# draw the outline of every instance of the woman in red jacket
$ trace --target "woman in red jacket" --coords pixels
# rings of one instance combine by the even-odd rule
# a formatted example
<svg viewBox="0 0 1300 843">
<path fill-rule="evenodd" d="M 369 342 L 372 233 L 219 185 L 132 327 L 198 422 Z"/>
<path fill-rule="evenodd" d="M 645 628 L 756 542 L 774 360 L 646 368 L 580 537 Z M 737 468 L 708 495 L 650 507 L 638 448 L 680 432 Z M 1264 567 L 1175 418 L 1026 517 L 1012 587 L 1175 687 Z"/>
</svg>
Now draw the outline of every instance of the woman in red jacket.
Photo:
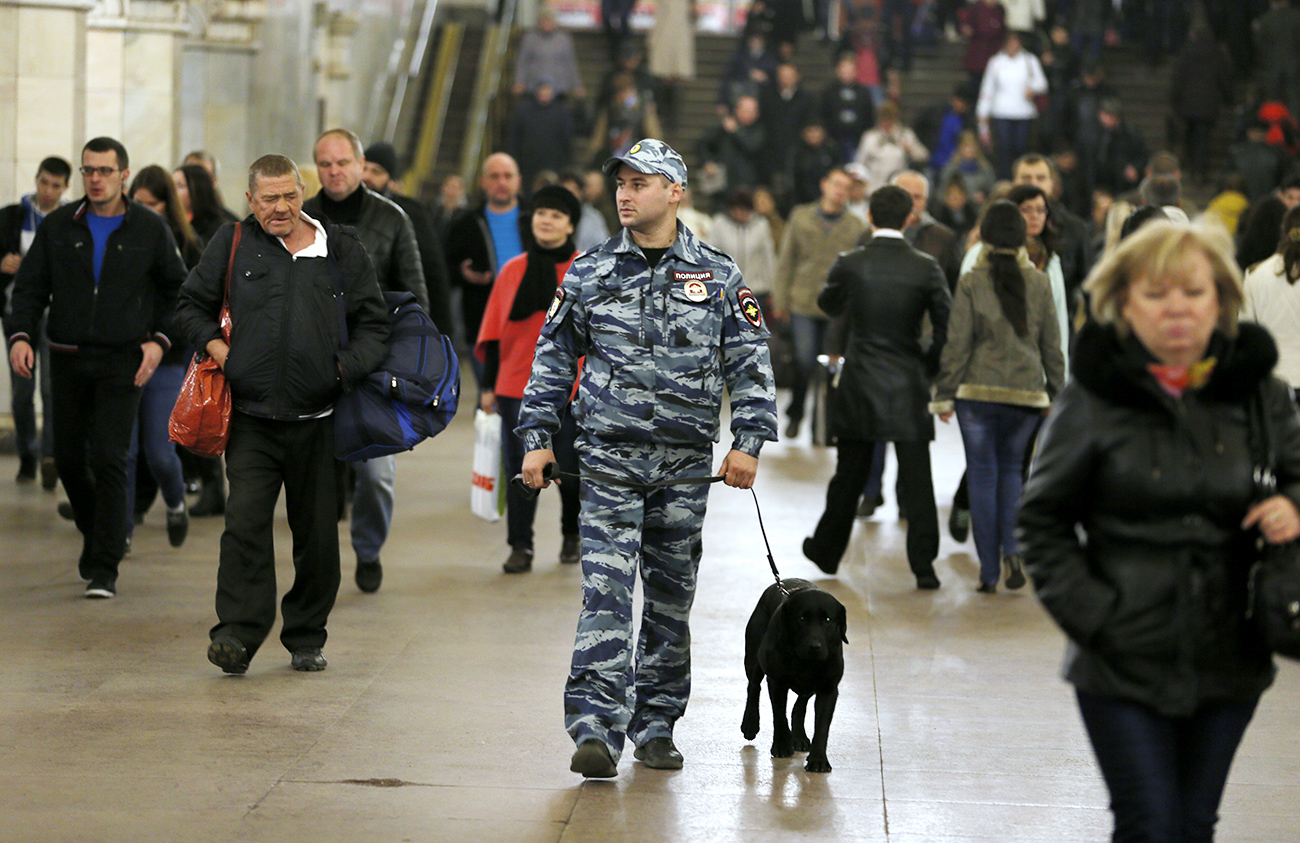
<svg viewBox="0 0 1300 843">
<path fill-rule="evenodd" d="M 582 210 L 577 198 L 565 188 L 553 184 L 542 188 L 533 195 L 532 231 L 535 242 L 525 253 L 510 260 L 501 268 L 488 299 L 474 352 L 485 367 L 480 405 L 485 412 L 502 414 L 502 458 L 506 477 L 520 473 L 524 454 L 523 442 L 513 434 L 540 333 L 559 284 L 577 253 L 572 238 Z M 507 574 L 531 571 L 533 552 L 533 525 L 537 500 L 512 493 L 507 495 L 507 539 L 512 551 L 502 568 Z M 560 560 L 563 564 L 579 562 L 578 512 L 579 504 L 577 480 L 567 480 L 558 484 L 562 501 L 561 525 L 563 538 Z M 578 465 L 574 443 L 577 427 L 567 413 L 553 444 L 561 470 L 577 475 Z"/>
</svg>

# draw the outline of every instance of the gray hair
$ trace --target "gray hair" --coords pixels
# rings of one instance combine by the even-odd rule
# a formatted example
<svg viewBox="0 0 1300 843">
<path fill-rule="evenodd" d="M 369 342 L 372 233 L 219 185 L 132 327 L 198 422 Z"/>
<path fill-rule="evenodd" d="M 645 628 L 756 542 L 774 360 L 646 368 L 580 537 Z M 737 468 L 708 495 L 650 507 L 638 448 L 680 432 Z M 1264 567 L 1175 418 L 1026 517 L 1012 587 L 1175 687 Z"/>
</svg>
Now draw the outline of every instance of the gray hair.
<svg viewBox="0 0 1300 843">
<path fill-rule="evenodd" d="M 302 188 L 304 184 L 297 164 L 290 158 L 276 154 L 268 154 L 257 159 L 249 168 L 248 189 L 251 194 L 255 190 L 257 182 L 264 178 L 275 178 L 293 176 L 298 186 Z"/>
</svg>

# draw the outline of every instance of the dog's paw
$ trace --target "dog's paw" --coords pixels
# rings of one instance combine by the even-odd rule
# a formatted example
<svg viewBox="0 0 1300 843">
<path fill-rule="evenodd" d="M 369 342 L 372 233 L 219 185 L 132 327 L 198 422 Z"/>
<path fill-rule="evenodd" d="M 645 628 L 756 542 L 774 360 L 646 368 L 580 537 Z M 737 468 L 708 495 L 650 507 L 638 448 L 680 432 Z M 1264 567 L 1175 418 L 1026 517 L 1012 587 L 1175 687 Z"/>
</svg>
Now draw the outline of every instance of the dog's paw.
<svg viewBox="0 0 1300 843">
<path fill-rule="evenodd" d="M 758 714 L 752 714 L 746 713 L 742 721 L 741 728 L 742 733 L 745 739 L 751 741 L 758 735 L 760 730 Z"/>
<path fill-rule="evenodd" d="M 795 752 L 808 752 L 811 748 L 811 741 L 805 736 L 795 735 L 792 742 L 792 745 Z"/>
<path fill-rule="evenodd" d="M 807 760 L 805 766 L 805 770 L 810 773 L 828 773 L 832 771 L 832 767 L 827 759 L 824 755 L 810 755 Z"/>
<path fill-rule="evenodd" d="M 774 741 L 771 748 L 771 756 L 775 758 L 788 758 L 793 756 L 794 752 L 793 748 L 789 741 Z"/>
</svg>

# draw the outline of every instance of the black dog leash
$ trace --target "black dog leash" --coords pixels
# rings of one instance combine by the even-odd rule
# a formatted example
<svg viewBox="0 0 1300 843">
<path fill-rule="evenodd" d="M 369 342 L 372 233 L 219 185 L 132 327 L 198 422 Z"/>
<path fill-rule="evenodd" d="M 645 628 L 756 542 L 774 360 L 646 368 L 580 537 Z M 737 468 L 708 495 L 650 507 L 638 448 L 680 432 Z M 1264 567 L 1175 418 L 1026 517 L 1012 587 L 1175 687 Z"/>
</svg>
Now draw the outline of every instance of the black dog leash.
<svg viewBox="0 0 1300 843">
<path fill-rule="evenodd" d="M 552 462 L 543 467 L 542 475 L 544 480 L 554 480 L 560 478 L 569 478 L 577 480 L 589 479 L 606 484 L 630 488 L 650 489 L 680 485 L 709 484 L 723 480 L 725 476 L 717 475 L 673 478 L 666 480 L 647 482 L 635 481 L 604 474 L 592 472 L 582 475 L 561 471 L 557 463 Z M 759 504 L 755 490 L 751 486 L 750 490 L 754 501 L 760 530 L 765 546 L 769 565 L 779 590 L 784 597 L 789 597 L 789 592 L 779 574 L 766 532 Z M 528 487 L 524 481 L 521 473 L 511 478 L 511 486 L 515 492 L 529 498 L 536 498 L 542 489 Z"/>
</svg>

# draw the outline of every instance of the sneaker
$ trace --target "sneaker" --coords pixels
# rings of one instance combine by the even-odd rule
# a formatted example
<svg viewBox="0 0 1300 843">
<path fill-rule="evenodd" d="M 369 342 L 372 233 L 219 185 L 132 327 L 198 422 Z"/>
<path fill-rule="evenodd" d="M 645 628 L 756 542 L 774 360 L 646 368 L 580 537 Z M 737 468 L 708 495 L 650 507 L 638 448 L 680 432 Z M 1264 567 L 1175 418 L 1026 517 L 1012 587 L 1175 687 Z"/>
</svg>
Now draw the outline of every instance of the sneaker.
<svg viewBox="0 0 1300 843">
<path fill-rule="evenodd" d="M 1022 588 L 1026 583 L 1026 578 L 1024 573 L 1022 557 L 1018 554 L 1012 554 L 1007 556 L 1002 560 L 1007 572 L 1005 582 L 1006 589 L 1015 590 Z"/>
<path fill-rule="evenodd" d="M 232 636 L 222 635 L 212 639 L 207 652 L 207 658 L 213 664 L 221 668 L 226 674 L 237 675 L 244 675 L 249 665 L 249 656 L 248 651 L 244 644 Z"/>
<path fill-rule="evenodd" d="M 87 599 L 112 599 L 116 594 L 115 583 L 101 579 L 94 579 L 87 586 L 84 595 Z"/>
<path fill-rule="evenodd" d="M 572 772 L 579 773 L 587 778 L 611 778 L 617 776 L 617 768 L 613 761 L 609 748 L 600 740 L 592 738 L 584 741 L 578 746 L 572 756 L 570 768 Z"/>
<path fill-rule="evenodd" d="M 75 521 L 75 513 L 71 504 L 70 501 L 61 501 L 57 506 L 57 512 L 59 516 L 66 520 Z"/>
<path fill-rule="evenodd" d="M 189 521 L 187 510 L 183 509 L 178 512 L 167 512 L 166 519 L 166 525 L 169 542 L 172 547 L 180 547 L 184 543 L 187 536 Z"/>
<path fill-rule="evenodd" d="M 302 648 L 292 653 L 291 660 L 291 666 L 294 671 L 308 672 L 321 671 L 327 668 L 327 662 L 320 648 Z"/>
<path fill-rule="evenodd" d="M 18 484 L 29 484 L 35 482 L 37 473 L 37 464 L 35 458 L 31 457 L 25 457 L 20 459 L 20 466 L 15 479 Z"/>
<path fill-rule="evenodd" d="M 533 554 L 532 550 L 514 549 L 502 567 L 503 571 L 508 574 L 522 573 L 530 571 Z"/>
<path fill-rule="evenodd" d="M 684 763 L 682 754 L 678 751 L 670 737 L 657 737 L 650 740 L 634 751 L 634 758 L 641 761 L 646 766 L 652 769 L 666 769 L 670 770 L 681 769 Z"/>
<path fill-rule="evenodd" d="M 355 576 L 355 580 L 358 587 L 363 593 L 373 593 L 378 591 L 382 583 L 383 571 L 380 559 L 368 562 L 358 561 Z"/>
<path fill-rule="evenodd" d="M 41 487 L 47 491 L 52 491 L 57 487 L 58 479 L 58 474 L 54 459 L 51 457 L 43 457 L 40 463 Z"/>
<path fill-rule="evenodd" d="M 575 564 L 579 563 L 581 558 L 580 537 L 577 535 L 564 535 L 559 560 L 561 564 Z"/>
<path fill-rule="evenodd" d="M 948 524 L 951 536 L 956 541 L 960 543 L 965 542 L 969 534 L 971 514 L 969 509 L 953 507 L 951 511 Z"/>
</svg>

